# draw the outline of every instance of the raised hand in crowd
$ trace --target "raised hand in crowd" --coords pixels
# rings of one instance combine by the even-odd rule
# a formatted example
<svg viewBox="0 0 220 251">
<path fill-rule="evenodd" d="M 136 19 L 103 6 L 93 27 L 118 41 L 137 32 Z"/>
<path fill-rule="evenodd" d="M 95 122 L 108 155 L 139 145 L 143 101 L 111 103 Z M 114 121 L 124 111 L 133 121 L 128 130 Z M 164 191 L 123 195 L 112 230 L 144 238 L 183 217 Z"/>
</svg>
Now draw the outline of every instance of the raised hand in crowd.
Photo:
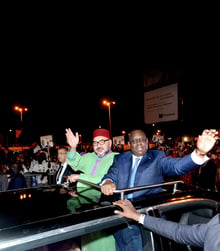
<svg viewBox="0 0 220 251">
<path fill-rule="evenodd" d="M 69 128 L 67 129 L 66 130 L 66 135 L 67 143 L 68 143 L 70 147 L 70 151 L 73 152 L 71 151 L 76 151 L 77 146 L 79 142 L 79 135 L 77 131 L 75 134 L 75 136 L 70 128 Z"/>
<path fill-rule="evenodd" d="M 199 135 L 197 142 L 197 146 L 196 153 L 199 157 L 203 157 L 212 149 L 215 144 L 217 139 L 218 139 L 218 131 L 214 129 L 209 129 L 211 130 L 206 129 L 201 133 L 203 134 Z"/>
</svg>

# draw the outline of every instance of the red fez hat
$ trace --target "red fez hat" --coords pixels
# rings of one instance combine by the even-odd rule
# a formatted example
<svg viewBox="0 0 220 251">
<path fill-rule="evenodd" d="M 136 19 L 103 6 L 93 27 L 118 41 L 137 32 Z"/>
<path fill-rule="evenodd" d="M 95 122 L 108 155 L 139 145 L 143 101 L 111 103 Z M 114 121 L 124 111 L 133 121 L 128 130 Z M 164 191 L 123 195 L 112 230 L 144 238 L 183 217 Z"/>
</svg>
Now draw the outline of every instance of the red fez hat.
<svg viewBox="0 0 220 251">
<path fill-rule="evenodd" d="M 111 139 L 110 136 L 109 131 L 107 129 L 99 128 L 93 131 L 93 138 L 98 137 L 96 136 L 101 136 Z"/>
</svg>

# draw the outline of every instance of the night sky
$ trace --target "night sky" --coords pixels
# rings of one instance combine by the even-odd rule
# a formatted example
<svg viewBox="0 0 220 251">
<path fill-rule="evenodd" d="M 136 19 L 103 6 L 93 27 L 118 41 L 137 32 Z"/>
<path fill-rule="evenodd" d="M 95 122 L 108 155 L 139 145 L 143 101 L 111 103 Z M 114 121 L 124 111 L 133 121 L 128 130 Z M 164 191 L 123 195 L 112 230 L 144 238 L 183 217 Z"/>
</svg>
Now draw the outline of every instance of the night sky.
<svg viewBox="0 0 220 251">
<path fill-rule="evenodd" d="M 80 133 L 85 141 L 91 141 L 92 131 L 100 126 L 104 128 L 109 128 L 108 108 L 101 104 L 101 100 L 106 97 L 110 98 L 117 103 L 111 107 L 112 132 L 114 137 L 120 135 L 122 130 L 128 131 L 134 128 L 144 128 L 143 79 L 143 73 L 144 69 L 143 65 L 123 64 L 123 66 L 116 62 L 113 64 L 103 65 L 99 63 L 92 67 L 92 62 L 89 63 L 90 67 L 76 65 L 68 66 L 68 64 L 58 64 L 50 62 L 50 67 L 46 68 L 48 63 L 43 63 L 39 65 L 27 63 L 15 70 L 16 77 L 6 80 L 7 87 L 1 94 L 0 106 L 1 104 L 1 131 L 5 134 L 6 130 L 20 128 L 20 113 L 16 113 L 13 109 L 13 104 L 23 105 L 29 108 L 28 112 L 23 114 L 23 134 L 21 140 L 25 143 L 29 144 L 34 141 L 39 140 L 40 136 L 52 134 L 57 144 L 65 144 L 65 128 L 69 128 Z M 202 69 L 198 69 L 194 72 L 191 72 L 191 68 L 181 67 L 183 74 L 181 78 L 181 95 L 184 99 L 184 105 L 181 112 L 181 116 L 182 122 L 164 123 L 156 126 L 164 128 L 165 132 L 174 133 L 199 133 L 202 128 L 219 128 L 218 99 L 217 90 L 213 83 L 216 83 L 214 76 L 200 76 Z M 18 85 L 12 85 L 17 79 L 19 79 Z M 146 131 L 150 128 L 146 126 Z M 160 66 L 164 67 L 164 63 Z"/>
<path fill-rule="evenodd" d="M 53 67 L 49 67 L 46 72 L 42 72 L 42 69 L 29 69 L 27 74 L 18 72 L 18 78 L 23 79 L 21 83 L 16 86 L 12 85 L 3 93 L 1 93 L 1 117 L 6 119 L 1 125 L 2 130 L 9 128 L 20 127 L 20 113 L 13 112 L 13 104 L 23 105 L 29 108 L 28 112 L 23 114 L 23 122 L 25 141 L 29 137 L 30 141 L 44 135 L 53 134 L 57 143 L 65 143 L 65 128 L 71 128 L 74 132 L 77 131 L 88 140 L 91 140 L 92 131 L 100 126 L 104 128 L 109 128 L 109 117 L 108 108 L 101 103 L 102 99 L 107 98 L 114 100 L 116 104 L 111 106 L 112 131 L 114 135 L 121 135 L 122 130 L 128 130 L 136 125 L 139 127 L 143 122 L 143 74 L 142 69 L 138 70 L 129 66 L 123 67 L 118 65 L 108 66 L 97 64 L 97 67 L 88 68 L 75 65 L 72 69 L 67 69 L 63 66 L 53 64 Z"/>
<path fill-rule="evenodd" d="M 219 80 L 218 65 L 212 53 L 200 54 L 199 50 L 187 54 L 181 46 L 173 48 L 171 43 L 169 49 L 160 45 L 152 47 L 145 44 L 143 51 L 143 43 L 134 43 L 124 39 L 110 39 L 107 33 L 101 40 L 86 40 L 63 37 L 56 40 L 57 36 L 54 33 L 50 40 L 45 30 L 39 37 L 35 30 L 27 40 L 16 36 L 16 43 L 12 40 L 6 40 L 2 59 L 0 103 L 0 115 L 1 119 L 0 132 L 5 136 L 9 129 L 15 129 L 20 127 L 20 114 L 13 111 L 13 104 L 28 106 L 29 111 L 23 114 L 23 128 L 22 143 L 28 144 L 39 139 L 40 136 L 52 134 L 57 144 L 65 144 L 65 128 L 69 128 L 82 134 L 82 139 L 86 141 L 92 141 L 92 131 L 100 126 L 104 128 L 109 128 L 108 108 L 103 106 L 100 101 L 104 97 L 109 97 L 117 103 L 111 108 L 112 130 L 113 136 L 121 135 L 122 130 L 128 131 L 134 128 L 144 128 L 144 95 L 143 78 L 144 69 L 168 69 L 175 72 L 178 67 L 182 70 L 181 83 L 181 95 L 184 99 L 184 104 L 181 111 L 181 122 L 159 125 L 171 133 L 200 133 L 202 128 L 220 128 L 219 109 Z"/>
</svg>

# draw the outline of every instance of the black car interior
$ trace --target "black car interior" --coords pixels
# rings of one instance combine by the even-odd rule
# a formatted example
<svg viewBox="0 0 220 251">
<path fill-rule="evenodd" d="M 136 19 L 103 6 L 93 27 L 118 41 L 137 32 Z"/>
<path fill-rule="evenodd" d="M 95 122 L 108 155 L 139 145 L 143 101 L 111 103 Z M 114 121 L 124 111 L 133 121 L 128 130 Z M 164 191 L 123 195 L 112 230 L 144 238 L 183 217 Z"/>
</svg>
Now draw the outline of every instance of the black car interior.
<svg viewBox="0 0 220 251">
<path fill-rule="evenodd" d="M 162 205 L 159 210 L 157 208 L 148 210 L 147 209 L 146 214 L 156 217 L 160 217 L 165 218 L 169 220 L 183 224 L 189 224 L 187 225 L 207 223 L 213 216 L 219 212 L 218 204 L 216 207 L 216 203 L 213 202 L 213 204 L 209 202 L 209 206 L 204 206 L 203 203 L 195 202 L 195 205 L 189 208 L 187 201 L 184 206 L 182 203 L 181 207 L 177 208 L 175 204 L 175 208 L 170 203 L 170 211 L 168 207 L 163 211 Z M 144 251 L 202 251 L 203 248 L 188 246 L 190 245 L 185 245 L 179 244 L 175 242 L 145 229 L 143 229 Z"/>
</svg>

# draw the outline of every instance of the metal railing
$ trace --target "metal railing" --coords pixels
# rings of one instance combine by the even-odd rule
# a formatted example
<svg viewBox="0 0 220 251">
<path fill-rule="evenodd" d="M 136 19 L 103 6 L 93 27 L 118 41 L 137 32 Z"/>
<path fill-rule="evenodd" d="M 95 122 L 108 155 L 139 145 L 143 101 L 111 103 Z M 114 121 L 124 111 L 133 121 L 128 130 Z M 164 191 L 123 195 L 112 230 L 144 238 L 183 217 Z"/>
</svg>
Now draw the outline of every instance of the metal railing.
<svg viewBox="0 0 220 251">
<path fill-rule="evenodd" d="M 120 198 L 123 199 L 124 199 L 124 194 L 127 192 L 132 192 L 148 189 L 155 188 L 159 187 L 164 186 L 174 185 L 173 189 L 173 193 L 174 195 L 177 190 L 177 184 L 181 183 L 185 183 L 181 180 L 177 181 L 167 182 L 151 185 L 141 186 L 129 188 L 116 190 L 115 189 L 114 193 L 120 193 Z"/>
<path fill-rule="evenodd" d="M 157 184 L 142 186 L 135 187 L 122 189 L 118 189 L 114 190 L 115 195 L 116 194 L 120 193 L 120 198 L 123 199 L 125 198 L 124 195 L 126 193 L 138 191 L 148 189 L 155 188 L 163 186 L 175 185 L 173 187 L 173 194 L 175 194 L 177 190 L 177 185 L 181 183 L 183 184 L 185 183 L 181 180 L 177 180 L 179 181 L 174 181 L 161 183 Z M 80 179 L 77 181 L 88 185 L 89 185 L 98 189 L 101 189 L 101 186 L 98 185 L 91 182 Z M 66 183 L 66 187 L 68 184 L 70 183 Z"/>
</svg>

